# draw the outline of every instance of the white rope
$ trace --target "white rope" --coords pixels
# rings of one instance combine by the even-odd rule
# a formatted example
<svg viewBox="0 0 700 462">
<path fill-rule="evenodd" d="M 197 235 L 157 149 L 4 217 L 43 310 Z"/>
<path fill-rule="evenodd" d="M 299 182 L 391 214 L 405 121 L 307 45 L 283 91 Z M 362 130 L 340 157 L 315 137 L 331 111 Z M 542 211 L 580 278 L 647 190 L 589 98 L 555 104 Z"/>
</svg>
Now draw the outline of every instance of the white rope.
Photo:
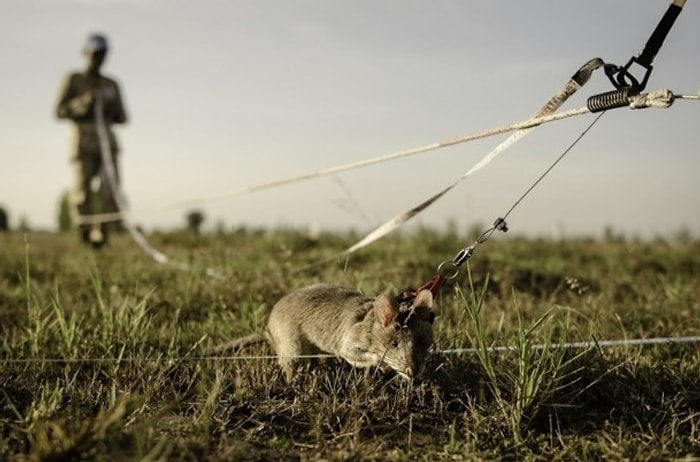
<svg viewBox="0 0 700 462">
<path fill-rule="evenodd" d="M 325 169 L 299 176 L 282 179 L 260 184 L 229 193 L 213 197 L 196 199 L 176 204 L 177 207 L 240 195 L 327 175 L 397 158 L 450 146 L 515 130 L 517 131 L 499 145 L 455 182 L 417 206 L 387 221 L 342 253 L 350 254 L 388 234 L 431 205 L 467 177 L 486 166 L 504 151 L 528 133 L 533 128 L 550 122 L 591 112 L 587 106 L 560 113 L 552 113 L 558 108 L 587 81 L 592 71 L 600 65 L 599 60 L 595 59 L 589 62 L 531 118 L 525 121 L 481 132 L 379 157 Z M 129 210 L 116 177 L 103 111 L 103 101 L 98 93 L 95 104 L 95 114 L 99 144 L 104 167 L 105 177 L 111 190 L 119 211 L 114 213 L 98 214 L 79 217 L 78 222 L 82 224 L 96 224 L 118 220 L 122 220 L 125 227 L 138 246 L 157 263 L 166 264 L 184 271 L 193 271 L 192 267 L 186 263 L 173 261 L 164 254 L 150 245 L 143 234 L 127 218 L 133 215 Z M 698 99 L 694 96 L 674 95 L 668 90 L 661 90 L 640 95 L 629 105 L 634 108 L 670 106 L 674 98 Z M 223 278 L 220 272 L 211 268 L 205 268 L 206 275 L 217 278 Z M 580 74 L 586 71 L 583 79 Z"/>
<path fill-rule="evenodd" d="M 215 360 L 220 361 L 267 360 L 286 359 L 304 359 L 331 358 L 336 356 L 328 354 L 316 354 L 312 355 L 285 356 L 271 355 L 242 355 L 208 356 L 153 357 L 122 357 L 92 358 L 0 358 L 0 364 L 60 363 L 106 363 L 135 362 L 167 363 Z M 578 349 L 624 347 L 700 343 L 700 336 L 680 336 L 678 337 L 666 337 L 644 338 L 609 340 L 599 340 L 563 343 L 546 343 L 530 345 L 529 348 L 533 350 L 556 349 Z M 474 354 L 482 349 L 471 347 L 469 348 L 459 348 L 435 350 L 434 353 L 439 355 Z M 514 345 L 507 345 L 503 346 L 493 346 L 485 348 L 488 353 L 511 352 L 521 351 L 521 347 Z"/>
<path fill-rule="evenodd" d="M 102 98 L 98 91 L 96 96 L 95 105 L 95 119 L 104 175 L 103 178 L 107 183 L 119 211 L 128 211 L 128 206 L 118 181 L 113 160 L 106 124 L 104 118 L 104 108 Z M 168 265 L 177 269 L 185 271 L 193 271 L 192 267 L 186 263 L 174 261 L 167 256 L 150 245 L 145 237 L 124 214 L 120 213 L 123 225 L 127 230 L 132 238 L 143 251 L 158 263 Z M 206 268 L 206 274 L 212 277 L 219 278 L 224 278 L 218 271 L 210 268 Z"/>
<path fill-rule="evenodd" d="M 533 118 L 527 120 L 498 127 L 414 148 L 323 169 L 296 176 L 282 178 L 227 192 L 187 200 L 160 207 L 136 210 L 125 210 L 113 213 L 106 213 L 80 217 L 79 224 L 93 224 L 120 220 L 127 216 L 147 216 L 159 212 L 172 209 L 179 209 L 239 196 L 343 172 L 355 169 L 419 154 L 457 145 L 518 130 L 522 130 L 557 121 L 589 113 L 588 107 L 580 107 L 570 110 Z M 699 99 L 698 95 L 673 95 L 677 99 Z"/>
<path fill-rule="evenodd" d="M 462 181 L 474 173 L 482 169 L 503 152 L 525 136 L 539 124 L 520 129 L 498 145 L 458 179 L 447 187 L 422 202 L 418 205 L 390 219 L 368 234 L 343 252 L 344 255 L 348 255 L 380 239 L 398 228 L 430 206 L 455 187 Z M 566 84 L 553 95 L 528 121 L 532 121 L 551 114 L 564 104 L 568 98 L 581 88 L 590 78 L 592 72 L 603 65 L 602 59 L 592 59 L 582 66 L 577 73 L 568 80 Z M 588 107 L 585 112 L 589 112 Z"/>
<path fill-rule="evenodd" d="M 422 202 L 418 205 L 392 218 L 375 229 L 344 251 L 341 255 L 348 255 L 370 244 L 392 232 L 426 209 L 472 174 L 482 169 L 508 148 L 514 144 L 538 125 L 538 124 L 517 131 L 495 148 L 458 179 L 447 187 Z M 670 107 L 674 99 L 674 94 L 670 90 L 665 89 L 638 95 L 631 100 L 629 105 L 631 109 L 640 109 L 649 107 L 664 108 Z M 531 122 L 545 116 L 548 111 L 552 111 L 560 106 L 576 91 L 583 86 L 571 79 L 562 89 L 558 91 L 552 99 L 536 113 Z M 588 108 L 580 113 L 591 112 Z M 583 108 L 572 110 L 577 113 Z"/>
<path fill-rule="evenodd" d="M 98 214 L 80 217 L 80 223 L 86 224 L 99 223 L 120 220 L 125 215 L 147 215 L 164 210 L 184 208 L 209 202 L 226 199 L 264 190 L 317 178 L 410 156 L 419 154 L 513 131 L 535 127 L 540 125 L 573 117 L 591 112 L 586 106 L 568 111 L 535 118 L 487 130 L 422 146 L 367 159 L 318 170 L 297 176 L 282 178 L 239 189 L 210 196 L 195 198 L 156 208 Z"/>
<path fill-rule="evenodd" d="M 495 148 L 456 181 L 447 187 L 416 206 L 394 217 L 381 225 L 344 251 L 342 255 L 350 254 L 372 243 L 390 233 L 427 208 L 469 176 L 485 167 L 504 151 L 524 136 L 537 125 L 519 130 Z M 673 103 L 674 95 L 670 90 L 665 89 L 639 95 L 633 98 L 629 105 L 631 109 L 639 109 L 648 107 L 667 108 Z M 566 85 L 548 104 L 558 99 L 557 95 L 561 98 L 558 102 L 558 107 L 574 92 L 579 88 L 573 87 L 570 94 L 566 94 Z M 537 114 L 547 110 L 547 104 Z M 580 113 L 591 112 L 588 108 Z M 531 120 L 537 120 L 537 116 Z M 577 111 L 583 108 L 572 110 Z"/>
</svg>

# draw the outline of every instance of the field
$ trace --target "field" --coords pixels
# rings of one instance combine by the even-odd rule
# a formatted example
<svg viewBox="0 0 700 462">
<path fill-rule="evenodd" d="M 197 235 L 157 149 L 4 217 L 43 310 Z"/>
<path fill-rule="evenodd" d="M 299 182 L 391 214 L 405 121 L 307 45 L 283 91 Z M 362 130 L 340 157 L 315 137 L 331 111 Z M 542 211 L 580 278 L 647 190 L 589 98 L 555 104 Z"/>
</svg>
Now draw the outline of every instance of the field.
<svg viewBox="0 0 700 462">
<path fill-rule="evenodd" d="M 153 245 L 169 256 L 192 265 L 196 271 L 186 272 L 153 263 L 123 234 L 100 252 L 79 246 L 74 235 L 5 233 L 0 241 L 0 460 L 213 460 L 533 460 L 700 460 L 700 346 L 695 343 L 610 347 L 565 348 L 564 342 L 700 335 L 700 241 L 680 235 L 671 239 L 642 242 L 610 234 L 605 239 L 537 240 L 498 234 L 480 247 L 460 274 L 437 298 L 434 348 L 423 376 L 412 383 L 380 371 L 356 369 L 335 359 L 325 359 L 288 385 L 266 345 L 250 346 L 233 356 L 207 357 L 207 349 L 233 338 L 262 330 L 272 303 L 291 290 L 318 281 L 337 282 L 372 294 L 418 286 L 434 274 L 436 266 L 476 238 L 468 232 L 422 230 L 385 239 L 349 258 L 304 268 L 345 248 L 358 236 L 326 233 L 314 239 L 294 230 L 264 231 L 243 229 L 227 234 L 199 236 L 185 233 L 151 235 Z M 224 279 L 214 279 L 203 274 L 207 265 L 223 271 Z M 511 351 L 491 352 L 492 345 L 513 345 Z M 456 348 L 473 348 L 460 354 L 443 351 Z"/>
</svg>

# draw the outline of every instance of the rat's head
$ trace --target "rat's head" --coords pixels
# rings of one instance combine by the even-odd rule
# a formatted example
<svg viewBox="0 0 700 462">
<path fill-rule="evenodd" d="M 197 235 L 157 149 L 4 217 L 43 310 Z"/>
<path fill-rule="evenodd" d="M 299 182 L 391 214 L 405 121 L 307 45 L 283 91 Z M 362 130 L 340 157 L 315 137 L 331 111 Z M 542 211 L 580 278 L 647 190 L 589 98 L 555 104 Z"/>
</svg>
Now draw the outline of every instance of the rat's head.
<svg viewBox="0 0 700 462">
<path fill-rule="evenodd" d="M 387 294 L 380 295 L 375 302 L 374 311 L 380 326 L 372 335 L 381 358 L 380 367 L 393 369 L 402 376 L 410 379 L 417 376 L 422 372 L 428 351 L 433 341 L 433 322 L 435 315 L 433 311 L 433 296 L 429 290 L 421 290 L 417 295 L 410 306 L 400 306 Z"/>
</svg>

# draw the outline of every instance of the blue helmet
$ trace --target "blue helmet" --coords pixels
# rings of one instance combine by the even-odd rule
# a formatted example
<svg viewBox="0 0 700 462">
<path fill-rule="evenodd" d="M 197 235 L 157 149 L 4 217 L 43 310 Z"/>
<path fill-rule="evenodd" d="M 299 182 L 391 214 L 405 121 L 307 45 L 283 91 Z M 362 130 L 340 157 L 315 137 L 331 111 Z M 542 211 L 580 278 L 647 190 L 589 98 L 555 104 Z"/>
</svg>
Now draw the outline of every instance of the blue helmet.
<svg viewBox="0 0 700 462">
<path fill-rule="evenodd" d="M 83 49 L 84 53 L 107 52 L 108 50 L 108 42 L 105 36 L 97 33 L 94 33 L 89 35 Z"/>
</svg>

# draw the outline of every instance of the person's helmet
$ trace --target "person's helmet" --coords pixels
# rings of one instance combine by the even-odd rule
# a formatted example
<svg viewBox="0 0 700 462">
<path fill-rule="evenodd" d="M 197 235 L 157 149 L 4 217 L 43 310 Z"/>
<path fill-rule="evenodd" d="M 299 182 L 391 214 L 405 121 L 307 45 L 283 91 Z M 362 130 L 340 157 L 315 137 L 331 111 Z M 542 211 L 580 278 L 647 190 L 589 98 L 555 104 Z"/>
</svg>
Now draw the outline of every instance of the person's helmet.
<svg viewBox="0 0 700 462">
<path fill-rule="evenodd" d="M 84 46 L 83 51 L 84 53 L 89 54 L 100 52 L 108 52 L 108 42 L 105 36 L 97 33 L 94 33 L 89 35 Z"/>
</svg>

